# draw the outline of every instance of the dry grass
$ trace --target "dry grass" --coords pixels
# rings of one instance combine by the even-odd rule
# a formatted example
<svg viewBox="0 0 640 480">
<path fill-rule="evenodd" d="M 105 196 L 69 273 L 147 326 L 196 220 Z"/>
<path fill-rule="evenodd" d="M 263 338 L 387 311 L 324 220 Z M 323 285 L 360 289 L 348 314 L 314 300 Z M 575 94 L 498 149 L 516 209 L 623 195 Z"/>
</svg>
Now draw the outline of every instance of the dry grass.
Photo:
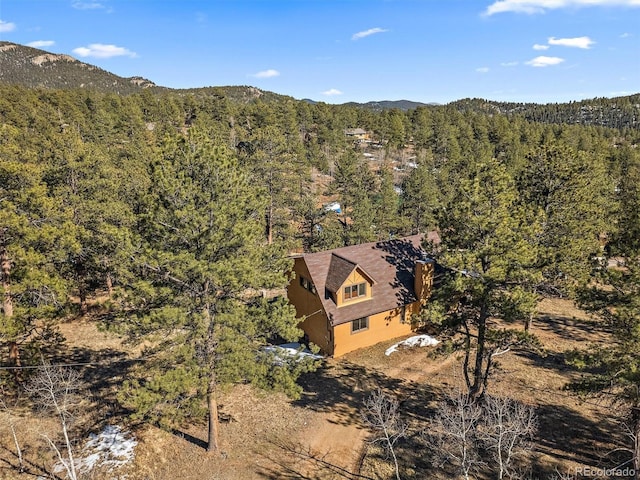
<svg viewBox="0 0 640 480">
<path fill-rule="evenodd" d="M 459 356 L 433 357 L 429 348 L 404 350 L 385 356 L 384 352 L 394 341 L 389 341 L 327 362 L 326 367 L 301 379 L 306 392 L 299 401 L 291 401 L 283 396 L 257 392 L 245 384 L 235 387 L 221 397 L 221 412 L 227 420 L 221 424 L 222 456 L 209 455 L 201 448 L 206 435 L 206 425 L 194 425 L 183 431 L 171 433 L 144 425 L 134 429 L 139 442 L 134 464 L 122 471 L 130 480 L 157 479 L 237 479 L 354 478 L 347 473 L 361 469 L 362 474 L 375 478 L 387 478 L 391 471 L 382 451 L 365 443 L 368 432 L 361 425 L 359 410 L 365 396 L 378 387 L 401 398 L 401 414 L 411 425 L 412 436 L 398 447 L 405 478 L 423 478 L 429 472 L 428 453 L 418 434 L 438 401 L 448 392 L 461 387 Z M 568 350 L 592 342 L 607 342 L 607 336 L 596 320 L 577 309 L 568 300 L 544 300 L 532 329 L 544 346 L 544 354 L 509 353 L 500 357 L 500 365 L 491 382 L 491 393 L 508 395 L 537 407 L 540 425 L 534 453 L 533 478 L 549 478 L 555 471 L 568 472 L 580 465 L 608 466 L 605 454 L 622 440 L 607 408 L 592 401 L 584 402 L 565 390 L 565 385 L 580 374 L 565 364 L 564 357 Z M 85 377 L 92 385 L 87 399 L 88 411 L 81 422 L 85 431 L 95 431 L 106 422 L 126 423 L 114 400 L 124 369 L 133 352 L 116 337 L 97 330 L 91 321 L 77 320 L 61 326 L 68 342 L 67 358 L 95 361 L 97 365 L 85 368 Z M 37 427 L 42 421 L 27 409 L 22 409 L 14 425 L 30 463 L 29 474 L 18 475 L 12 438 L 5 422 L 0 426 L 0 479 L 23 479 L 45 474 L 52 464 L 51 455 L 39 439 Z M 91 476 L 97 480 L 118 478 L 115 472 L 102 472 Z"/>
</svg>

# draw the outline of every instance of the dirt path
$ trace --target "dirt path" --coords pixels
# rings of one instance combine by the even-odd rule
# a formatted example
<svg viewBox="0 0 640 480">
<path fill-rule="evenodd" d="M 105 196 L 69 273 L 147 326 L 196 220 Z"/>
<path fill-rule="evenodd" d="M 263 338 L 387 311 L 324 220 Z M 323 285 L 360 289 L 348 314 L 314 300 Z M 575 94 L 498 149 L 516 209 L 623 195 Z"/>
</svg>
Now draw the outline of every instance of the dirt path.
<svg viewBox="0 0 640 480">
<path fill-rule="evenodd" d="M 356 474 L 359 470 L 362 451 L 368 434 L 366 430 L 355 424 L 343 424 L 336 415 L 330 413 L 318 418 L 306 431 L 304 436 L 308 439 L 307 450 L 315 458 L 310 458 L 304 473 L 309 477 L 325 480 L 336 478 L 350 478 L 349 473 Z"/>
</svg>

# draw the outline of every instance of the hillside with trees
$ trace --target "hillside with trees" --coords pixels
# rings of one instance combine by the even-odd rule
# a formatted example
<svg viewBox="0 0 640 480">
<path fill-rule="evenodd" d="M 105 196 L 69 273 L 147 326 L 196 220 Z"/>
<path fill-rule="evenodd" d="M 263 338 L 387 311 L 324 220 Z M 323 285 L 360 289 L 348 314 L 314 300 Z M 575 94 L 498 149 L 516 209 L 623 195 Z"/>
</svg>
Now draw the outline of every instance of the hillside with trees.
<svg viewBox="0 0 640 480">
<path fill-rule="evenodd" d="M 640 140 L 638 96 L 550 106 L 492 104 L 480 100 L 376 110 L 355 105 L 309 103 L 247 87 L 214 87 L 179 92 L 155 87 L 113 91 L 48 84 L 26 84 L 18 75 L 0 83 L 0 259 L 2 291 L 0 382 L 2 390 L 2 474 L 14 479 L 43 474 L 82 478 L 73 459 L 80 441 L 97 426 L 126 424 L 142 435 L 189 438 L 210 469 L 224 469 L 226 454 L 239 459 L 244 447 L 220 439 L 247 424 L 224 415 L 246 397 L 259 406 L 280 405 L 270 420 L 297 408 L 291 418 L 310 420 L 321 411 L 338 428 L 358 421 L 374 442 L 357 463 L 365 478 L 481 477 L 486 478 L 548 478 L 590 455 L 592 444 L 560 452 L 561 425 L 551 423 L 549 391 L 617 406 L 592 426 L 610 439 L 602 445 L 619 464 L 638 464 L 640 422 L 637 391 L 638 260 Z M 381 352 L 356 354 L 344 363 L 279 357 L 266 347 L 302 339 L 294 310 L 283 295 L 291 265 L 289 255 L 438 230 L 442 243 L 423 246 L 443 268 L 429 308 L 415 322 L 442 341 L 435 358 L 422 354 L 385 366 Z M 309 478 L 355 477 L 354 467 L 279 443 L 277 452 L 311 461 L 324 472 Z M 508 388 L 523 368 L 548 392 L 529 404 L 523 390 Z M 26 437 L 26 426 L 45 409 L 55 434 Z M 552 301 L 578 305 L 593 314 L 572 313 L 574 320 L 543 312 Z M 85 327 L 106 344 L 92 351 L 73 332 Z M 519 428 L 508 451 L 502 447 L 501 429 L 508 421 Z M 550 329 L 562 317 L 583 337 L 562 336 Z M 440 364 L 451 367 L 443 383 L 428 375 Z M 69 60 L 57 59 L 53 68 L 87 70 Z M 345 133 L 354 127 L 366 131 L 369 139 L 356 141 Z M 281 478 L 286 469 L 252 474 L 252 478 Z M 571 432 L 587 421 L 575 412 Z M 145 463 L 129 478 L 145 478 Z M 339 202 L 341 213 L 325 208 L 329 202 Z M 90 392 L 73 403 L 73 391 Z"/>
</svg>

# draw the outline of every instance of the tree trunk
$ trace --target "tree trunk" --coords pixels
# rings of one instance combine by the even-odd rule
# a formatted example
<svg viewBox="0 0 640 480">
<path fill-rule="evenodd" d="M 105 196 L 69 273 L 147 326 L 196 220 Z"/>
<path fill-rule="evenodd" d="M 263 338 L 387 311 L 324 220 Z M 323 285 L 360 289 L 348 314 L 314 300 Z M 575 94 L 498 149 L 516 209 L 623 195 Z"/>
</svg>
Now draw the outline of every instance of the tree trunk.
<svg viewBox="0 0 640 480">
<path fill-rule="evenodd" d="M 85 289 L 81 287 L 79 292 L 80 306 L 80 314 L 83 316 L 87 314 L 88 312 L 87 295 Z"/>
<path fill-rule="evenodd" d="M 0 271 L 3 294 L 2 304 L 3 308 L 4 317 L 9 318 L 13 316 L 13 306 L 10 285 L 11 262 L 6 248 L 0 247 L 2 250 L 0 254 Z"/>
<path fill-rule="evenodd" d="M 9 341 L 9 362 L 10 366 L 14 367 L 13 372 L 14 378 L 17 383 L 19 383 L 22 381 L 21 368 L 22 367 L 21 362 L 20 351 L 18 343 L 15 341 Z"/>
<path fill-rule="evenodd" d="M 113 295 L 113 282 L 112 277 L 110 273 L 107 273 L 106 276 L 106 285 L 109 299 L 111 299 Z"/>
<path fill-rule="evenodd" d="M 87 292 L 85 280 L 86 278 L 86 270 L 81 262 L 77 262 L 75 266 L 76 279 L 78 287 L 78 293 L 80 305 L 79 306 L 79 311 L 81 315 L 86 315 L 88 311 L 87 296 Z"/>
<path fill-rule="evenodd" d="M 469 393 L 470 397 L 476 400 L 480 399 L 484 392 L 484 383 L 485 369 L 483 369 L 485 352 L 486 332 L 486 326 L 487 316 L 483 306 L 478 323 L 478 332 L 475 362 L 473 376 L 473 385 L 472 385 Z"/>
<path fill-rule="evenodd" d="M 207 452 L 215 453 L 219 452 L 219 441 L 218 428 L 219 424 L 217 398 L 217 381 L 215 369 L 215 352 L 217 345 L 216 326 L 215 317 L 211 311 L 211 305 L 207 302 L 204 307 L 203 312 L 204 317 L 208 325 L 206 363 L 208 367 L 207 404 L 208 410 L 208 427 Z M 206 296 L 209 293 L 210 285 L 209 281 L 206 281 L 203 287 L 203 291 Z"/>
<path fill-rule="evenodd" d="M 218 409 L 216 391 L 216 381 L 214 376 L 209 381 L 207 393 L 208 413 L 209 417 L 208 422 L 208 432 L 207 451 L 215 453 L 219 452 L 218 418 Z"/>
<path fill-rule="evenodd" d="M 465 338 L 464 342 L 465 348 L 465 353 L 463 367 L 463 372 L 466 386 L 470 392 L 472 388 L 469 372 L 469 363 L 471 352 L 471 334 L 466 320 L 463 320 L 463 324 L 465 331 Z"/>
<path fill-rule="evenodd" d="M 273 204 L 272 201 L 269 205 L 267 216 L 267 242 L 270 246 L 273 242 Z"/>
<path fill-rule="evenodd" d="M 13 317 L 13 303 L 10 284 L 11 261 L 5 246 L 3 244 L 0 248 L 2 248 L 0 255 L 0 273 L 3 292 L 2 306 L 4 319 L 9 319 Z M 9 341 L 9 365 L 16 367 L 21 367 L 20 353 L 18 343 L 14 340 Z M 17 383 L 21 381 L 20 368 L 14 368 L 14 377 Z"/>
<path fill-rule="evenodd" d="M 632 426 L 634 434 L 632 438 L 634 443 L 633 448 L 633 462 L 634 472 L 633 476 L 636 480 L 640 480 L 640 407 L 634 407 L 632 410 L 632 420 L 633 424 Z"/>
<path fill-rule="evenodd" d="M 525 332 L 529 332 L 532 325 L 533 319 L 533 313 L 532 313 L 525 319 L 524 330 Z"/>
</svg>

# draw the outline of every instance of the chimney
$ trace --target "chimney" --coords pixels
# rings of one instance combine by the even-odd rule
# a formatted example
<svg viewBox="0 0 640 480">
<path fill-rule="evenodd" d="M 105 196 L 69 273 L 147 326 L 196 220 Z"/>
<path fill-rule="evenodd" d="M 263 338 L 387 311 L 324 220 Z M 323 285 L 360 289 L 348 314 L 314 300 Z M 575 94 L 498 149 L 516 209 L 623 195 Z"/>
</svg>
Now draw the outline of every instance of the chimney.
<svg viewBox="0 0 640 480">
<path fill-rule="evenodd" d="M 422 305 L 425 305 L 431 294 L 433 283 L 435 265 L 435 261 L 432 259 L 424 259 L 422 260 L 418 260 L 415 265 L 415 272 L 414 287 L 416 296 Z"/>
</svg>

